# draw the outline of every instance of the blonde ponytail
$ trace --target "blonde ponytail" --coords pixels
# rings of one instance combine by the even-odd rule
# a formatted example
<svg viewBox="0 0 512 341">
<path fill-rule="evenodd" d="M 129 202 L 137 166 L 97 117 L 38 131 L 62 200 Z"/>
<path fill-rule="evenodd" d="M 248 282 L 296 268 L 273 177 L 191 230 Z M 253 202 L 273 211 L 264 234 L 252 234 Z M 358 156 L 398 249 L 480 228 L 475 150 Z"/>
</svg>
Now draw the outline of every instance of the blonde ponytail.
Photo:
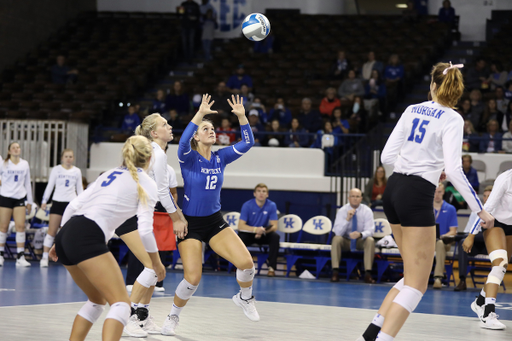
<svg viewBox="0 0 512 341">
<path fill-rule="evenodd" d="M 435 93 L 437 97 L 437 102 L 444 106 L 454 108 L 462 95 L 464 90 L 464 86 L 462 74 L 458 67 L 452 67 L 452 65 L 447 63 L 437 63 L 433 68 L 431 74 L 432 80 L 437 86 Z"/>
<path fill-rule="evenodd" d="M 147 204 L 147 194 L 141 185 L 140 185 L 137 168 L 141 168 L 145 169 L 149 164 L 150 158 L 152 154 L 152 148 L 148 139 L 142 136 L 131 136 L 125 143 L 123 147 L 123 165 L 127 167 L 133 179 L 137 184 L 137 188 L 139 200 L 145 205 Z"/>
<path fill-rule="evenodd" d="M 159 113 L 155 113 L 146 117 L 143 121 L 135 130 L 135 135 L 139 135 L 145 137 L 151 141 L 153 141 L 153 137 L 151 135 L 151 131 L 155 131 L 157 127 L 158 122 L 157 119 L 162 117 Z"/>
</svg>

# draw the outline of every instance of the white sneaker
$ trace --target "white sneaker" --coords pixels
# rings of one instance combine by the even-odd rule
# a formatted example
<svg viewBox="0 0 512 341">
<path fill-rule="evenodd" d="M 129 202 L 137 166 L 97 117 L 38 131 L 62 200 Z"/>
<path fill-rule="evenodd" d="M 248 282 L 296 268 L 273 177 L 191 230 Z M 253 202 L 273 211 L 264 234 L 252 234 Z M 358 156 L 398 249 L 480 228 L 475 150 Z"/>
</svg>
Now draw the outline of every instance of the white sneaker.
<svg viewBox="0 0 512 341">
<path fill-rule="evenodd" d="M 154 291 L 155 292 L 165 292 L 165 288 L 163 287 L 159 287 L 155 286 Z"/>
<path fill-rule="evenodd" d="M 48 258 L 44 259 L 46 258 L 42 258 L 40 262 L 40 267 L 43 268 L 48 268 L 49 264 L 49 262 Z"/>
<path fill-rule="evenodd" d="M 30 267 L 31 265 L 27 260 L 26 262 L 25 256 L 21 256 L 16 262 L 16 267 Z"/>
<path fill-rule="evenodd" d="M 161 334 L 164 335 L 172 336 L 176 335 L 176 329 L 179 324 L 179 317 L 176 315 L 168 315 L 165 320 L 161 330 Z"/>
<path fill-rule="evenodd" d="M 495 312 L 491 312 L 487 317 L 483 317 L 481 320 L 480 325 L 482 328 L 496 330 L 502 330 L 506 329 L 506 326 L 498 320 L 498 316 Z"/>
<path fill-rule="evenodd" d="M 129 293 L 131 293 L 133 286 L 134 285 L 128 285 L 127 284 L 126 289 L 128 292 Z"/>
<path fill-rule="evenodd" d="M 484 312 L 484 306 L 480 306 L 476 303 L 477 301 L 477 299 L 476 299 L 472 302 L 471 307 L 472 311 L 473 311 L 477 314 L 478 318 L 482 321 Z"/>
<path fill-rule="evenodd" d="M 0 256 L 0 266 L 3 267 L 4 261 L 4 257 L 2 256 Z"/>
<path fill-rule="evenodd" d="M 256 322 L 260 320 L 260 318 L 255 306 L 255 300 L 254 296 L 249 299 L 246 300 L 241 298 L 241 292 L 237 293 L 239 294 L 234 295 L 232 299 L 235 304 L 243 309 L 245 315 L 252 321 Z"/>
<path fill-rule="evenodd" d="M 143 321 L 141 321 L 140 320 L 142 329 L 148 333 L 149 334 L 161 334 L 162 330 L 162 328 L 158 327 L 156 323 L 155 324 L 154 319 L 150 314 L 147 319 Z"/>
<path fill-rule="evenodd" d="M 148 333 L 141 328 L 141 323 L 138 318 L 136 314 L 132 314 L 134 315 L 131 315 L 125 327 L 124 328 L 123 332 L 132 337 L 139 338 L 143 338 L 148 336 Z"/>
</svg>

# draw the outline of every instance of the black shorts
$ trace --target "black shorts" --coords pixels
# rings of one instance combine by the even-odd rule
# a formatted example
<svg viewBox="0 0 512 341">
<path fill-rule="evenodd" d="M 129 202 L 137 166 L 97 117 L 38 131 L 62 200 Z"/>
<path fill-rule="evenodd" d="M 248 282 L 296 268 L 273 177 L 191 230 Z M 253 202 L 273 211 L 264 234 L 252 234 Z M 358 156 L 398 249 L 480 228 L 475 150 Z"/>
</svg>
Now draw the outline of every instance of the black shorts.
<svg viewBox="0 0 512 341">
<path fill-rule="evenodd" d="M 495 219 L 494 226 L 494 227 L 498 227 L 503 229 L 506 236 L 512 235 L 512 225 L 509 225 L 502 223 Z"/>
<path fill-rule="evenodd" d="M 3 207 L 12 209 L 16 207 L 23 207 L 25 206 L 26 196 L 25 197 L 21 199 L 17 199 L 1 196 L 0 197 L 0 207 Z"/>
<path fill-rule="evenodd" d="M 137 230 L 138 226 L 138 221 L 137 216 L 134 216 L 128 219 L 123 223 L 115 230 L 115 234 L 119 237 L 123 235 Z"/>
<path fill-rule="evenodd" d="M 62 216 L 65 210 L 69 203 L 70 202 L 66 202 L 52 201 L 52 204 L 50 210 L 50 214 L 55 214 L 60 215 Z"/>
<path fill-rule="evenodd" d="M 385 191 L 383 195 L 383 204 L 384 212 L 390 224 L 399 224 L 403 226 L 413 226 L 424 227 L 436 225 L 433 207 L 434 197 L 436 186 L 421 177 L 413 175 L 406 175 L 398 173 L 393 173 L 388 179 Z"/>
<path fill-rule="evenodd" d="M 210 239 L 230 225 L 224 220 L 222 215 L 220 211 L 208 216 L 202 217 L 184 216 L 188 222 L 188 233 L 183 240 L 178 238 L 178 243 L 184 240 L 189 239 L 195 239 L 207 243 L 211 240 Z"/>
<path fill-rule="evenodd" d="M 76 265 L 86 260 L 110 252 L 105 241 L 105 235 L 99 226 L 93 221 L 83 216 L 74 216 L 66 223 L 57 235 L 55 239 L 55 247 L 57 255 L 62 264 L 69 266 Z"/>
</svg>

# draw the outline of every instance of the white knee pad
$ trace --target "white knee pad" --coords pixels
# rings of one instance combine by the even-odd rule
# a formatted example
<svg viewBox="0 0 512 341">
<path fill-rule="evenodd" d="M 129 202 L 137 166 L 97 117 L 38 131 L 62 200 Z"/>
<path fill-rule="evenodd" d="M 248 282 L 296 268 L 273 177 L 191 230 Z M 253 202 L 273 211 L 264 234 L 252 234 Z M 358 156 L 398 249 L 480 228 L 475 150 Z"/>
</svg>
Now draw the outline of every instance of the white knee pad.
<svg viewBox="0 0 512 341">
<path fill-rule="evenodd" d="M 404 278 L 403 278 L 397 282 L 393 287 L 393 288 L 399 290 L 397 291 L 401 291 L 404 287 Z"/>
<path fill-rule="evenodd" d="M 403 288 L 400 292 L 395 298 L 393 302 L 398 304 L 405 308 L 410 314 L 414 311 L 421 300 L 423 295 L 420 291 L 416 289 L 406 285 L 405 284 Z"/>
<path fill-rule="evenodd" d="M 136 280 L 138 282 L 143 286 L 147 288 L 148 288 L 157 284 L 158 278 L 154 270 L 148 268 L 144 268 L 144 269 L 139 275 Z"/>
<path fill-rule="evenodd" d="M 125 302 L 117 302 L 113 304 L 112 304 L 108 313 L 106 317 L 106 319 L 114 319 L 120 322 L 125 326 L 127 326 L 126 325 L 131 313 L 131 309 L 129 304 Z"/>
<path fill-rule="evenodd" d="M 237 280 L 240 282 L 249 282 L 253 280 L 255 275 L 255 268 L 253 264 L 253 267 L 250 269 L 243 270 L 237 269 L 236 276 Z"/>
<path fill-rule="evenodd" d="M 497 266 L 493 266 L 487 278 L 486 284 L 487 283 L 491 283 L 495 284 L 500 285 L 503 280 L 504 277 L 506 272 L 507 267 Z"/>
<path fill-rule="evenodd" d="M 99 318 L 103 311 L 106 305 L 102 305 L 94 303 L 89 300 L 88 300 L 80 310 L 79 309 L 78 315 L 79 315 L 88 321 L 94 324 L 98 318 Z"/>
<path fill-rule="evenodd" d="M 7 237 L 7 233 L 0 232 L 0 244 L 5 244 L 6 242 Z"/>
<path fill-rule="evenodd" d="M 44 239 L 43 246 L 50 248 L 53 246 L 54 240 L 56 238 L 48 234 L 47 233 Z"/>
<path fill-rule="evenodd" d="M 179 283 L 179 284 L 177 288 L 176 289 L 175 295 L 177 295 L 180 299 L 185 300 L 189 300 L 197 290 L 198 286 L 194 286 L 184 279 Z"/>
<path fill-rule="evenodd" d="M 502 259 L 502 261 L 499 266 L 507 268 L 506 267 L 506 266 L 508 263 L 508 256 L 507 251 L 502 249 L 499 249 L 494 251 L 489 254 L 489 258 L 492 264 L 496 259 Z"/>
<path fill-rule="evenodd" d="M 26 239 L 26 233 L 24 232 L 16 232 L 16 238 L 15 236 L 16 242 L 17 243 L 25 243 Z"/>
</svg>

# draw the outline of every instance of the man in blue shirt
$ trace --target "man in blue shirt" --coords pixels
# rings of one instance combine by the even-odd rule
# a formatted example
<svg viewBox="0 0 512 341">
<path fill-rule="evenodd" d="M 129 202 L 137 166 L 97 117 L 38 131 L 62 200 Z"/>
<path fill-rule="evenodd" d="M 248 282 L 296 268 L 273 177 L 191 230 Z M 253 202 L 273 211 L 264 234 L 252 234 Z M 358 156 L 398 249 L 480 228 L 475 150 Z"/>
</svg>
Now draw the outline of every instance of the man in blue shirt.
<svg viewBox="0 0 512 341">
<path fill-rule="evenodd" d="M 265 244 L 269 244 L 268 272 L 267 276 L 271 277 L 275 276 L 275 271 L 277 264 L 277 259 L 279 248 L 279 244 L 280 236 L 276 233 L 278 226 L 277 208 L 275 203 L 268 199 L 268 188 L 265 184 L 261 183 L 255 186 L 254 193 L 254 198 L 244 203 L 241 210 L 238 227 L 240 239 L 247 245 L 256 244 L 260 245 Z"/>
<path fill-rule="evenodd" d="M 466 176 L 469 182 L 475 191 L 476 192 L 478 192 L 479 188 L 479 182 L 478 175 L 476 169 L 472 167 L 472 159 L 471 155 L 467 154 L 462 156 L 462 165 L 464 173 Z"/>
<path fill-rule="evenodd" d="M 245 74 L 245 70 L 243 65 L 241 63 L 237 68 L 236 73 L 229 78 L 227 83 L 226 84 L 227 87 L 230 92 L 234 94 L 239 94 L 240 92 L 241 86 L 245 84 L 249 89 L 247 91 L 251 92 L 253 87 L 253 83 L 252 79 L 249 75 Z"/>
<path fill-rule="evenodd" d="M 456 211 L 455 207 L 443 200 L 443 196 L 445 192 L 445 186 L 440 183 L 435 192 L 434 199 L 434 212 L 436 219 L 436 225 L 439 225 L 439 238 L 436 242 L 435 266 L 434 277 L 434 289 L 441 289 L 442 285 L 441 281 L 444 275 L 446 254 L 450 249 L 454 242 L 454 237 L 457 233 L 458 224 Z"/>
</svg>

